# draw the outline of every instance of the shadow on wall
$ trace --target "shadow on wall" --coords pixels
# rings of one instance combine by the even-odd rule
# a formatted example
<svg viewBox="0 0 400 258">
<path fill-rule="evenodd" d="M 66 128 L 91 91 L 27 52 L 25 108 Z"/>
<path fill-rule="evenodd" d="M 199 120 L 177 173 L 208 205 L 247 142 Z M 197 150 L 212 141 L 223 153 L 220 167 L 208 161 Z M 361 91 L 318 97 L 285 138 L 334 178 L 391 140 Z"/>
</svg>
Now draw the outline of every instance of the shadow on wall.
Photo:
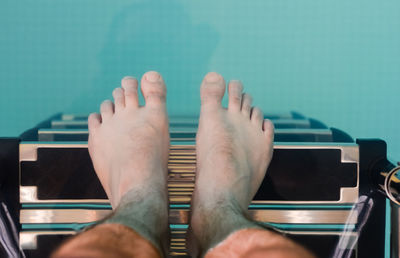
<svg viewBox="0 0 400 258">
<path fill-rule="evenodd" d="M 170 113 L 182 113 L 182 110 L 197 110 L 199 105 L 195 105 L 199 98 L 198 87 L 202 78 L 207 71 L 208 62 L 217 45 L 218 39 L 218 34 L 213 28 L 205 24 L 193 24 L 190 17 L 186 14 L 183 6 L 174 1 L 165 1 L 154 0 L 134 4 L 124 7 L 122 11 L 117 13 L 114 18 L 106 38 L 104 47 L 99 55 L 100 72 L 93 80 L 93 90 L 88 94 L 83 94 L 73 104 L 72 110 L 82 106 L 84 110 L 79 112 L 97 111 L 100 101 L 104 98 L 110 98 L 113 87 L 119 86 L 121 78 L 127 75 L 136 76 L 139 80 L 143 73 L 149 70 L 160 71 L 168 85 L 168 106 Z"/>
</svg>

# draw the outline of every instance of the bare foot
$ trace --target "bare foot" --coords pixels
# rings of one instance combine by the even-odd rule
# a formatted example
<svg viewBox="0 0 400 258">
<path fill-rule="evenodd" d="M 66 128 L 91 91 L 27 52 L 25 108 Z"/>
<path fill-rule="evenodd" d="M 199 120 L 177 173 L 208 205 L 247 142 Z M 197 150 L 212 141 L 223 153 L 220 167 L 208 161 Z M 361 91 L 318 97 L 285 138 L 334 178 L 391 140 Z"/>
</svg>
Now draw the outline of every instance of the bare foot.
<svg viewBox="0 0 400 258">
<path fill-rule="evenodd" d="M 110 201 L 114 210 L 119 206 L 125 205 L 131 207 L 120 213 L 129 218 L 128 212 L 135 215 L 129 223 L 134 224 L 132 227 L 144 236 L 156 241 L 160 234 L 168 228 L 167 167 L 169 148 L 169 138 L 168 121 L 165 102 L 166 94 L 166 88 L 162 77 L 156 72 L 148 72 L 142 76 L 141 85 L 141 90 L 146 102 L 145 106 L 140 107 L 138 101 L 138 83 L 136 79 L 126 76 L 121 83 L 123 88 L 116 88 L 113 92 L 115 104 L 110 101 L 104 101 L 100 108 L 101 114 L 91 114 L 88 119 L 89 131 L 89 139 L 88 143 L 89 151 L 95 170 Z"/>
<path fill-rule="evenodd" d="M 122 196 L 133 188 L 145 188 L 164 189 L 166 185 L 168 153 L 169 149 L 169 141 L 168 122 L 165 105 L 166 89 L 161 76 L 155 72 L 148 72 L 142 77 L 141 88 L 147 104 L 140 108 L 138 102 L 138 82 L 135 78 L 125 77 L 122 81 L 122 88 L 116 88 L 113 92 L 115 105 L 108 99 L 101 104 L 101 117 L 97 114 L 90 114 L 89 119 L 89 151 L 97 174 L 105 190 L 111 201 L 113 208 L 117 207 Z"/>
<path fill-rule="evenodd" d="M 243 85 L 238 81 L 231 81 L 228 86 L 229 96 L 229 105 L 227 109 L 221 106 L 221 101 L 225 91 L 225 81 L 218 73 L 210 73 L 205 76 L 201 86 L 201 110 L 198 133 L 196 141 L 197 169 L 195 189 L 192 204 L 191 231 L 189 236 L 194 257 L 202 250 L 203 254 L 209 248 L 222 240 L 234 230 L 249 227 L 258 227 L 246 220 L 248 207 L 263 179 L 272 156 L 273 148 L 273 124 L 268 120 L 264 120 L 262 111 L 258 108 L 251 108 L 251 96 L 247 94 L 242 94 Z"/>
</svg>

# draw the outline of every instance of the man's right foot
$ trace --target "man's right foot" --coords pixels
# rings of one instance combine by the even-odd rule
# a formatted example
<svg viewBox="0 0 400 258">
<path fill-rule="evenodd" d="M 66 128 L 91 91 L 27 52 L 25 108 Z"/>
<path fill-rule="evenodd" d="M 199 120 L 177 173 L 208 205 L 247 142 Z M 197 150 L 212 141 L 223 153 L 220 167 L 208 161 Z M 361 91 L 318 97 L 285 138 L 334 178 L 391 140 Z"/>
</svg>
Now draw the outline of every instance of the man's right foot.
<svg viewBox="0 0 400 258">
<path fill-rule="evenodd" d="M 169 138 L 168 120 L 166 106 L 166 87 L 164 81 L 159 73 L 151 71 L 143 75 L 141 82 L 141 89 L 145 102 L 145 106 L 139 106 L 138 97 L 138 83 L 136 79 L 127 76 L 121 82 L 123 88 L 116 88 L 113 92 L 115 103 L 108 101 L 103 102 L 100 108 L 102 114 L 93 114 L 89 116 L 88 121 L 89 134 L 88 149 L 97 175 L 108 197 L 115 212 L 111 218 L 107 219 L 105 223 L 116 223 L 123 224 L 134 229 L 139 234 L 149 240 L 161 251 L 161 246 L 165 249 L 168 231 L 168 211 L 167 172 L 168 156 L 170 143 Z"/>
<path fill-rule="evenodd" d="M 195 188 L 192 203 L 191 228 L 189 234 L 189 244 L 193 255 L 197 255 L 200 250 L 204 251 L 222 240 L 234 230 L 246 227 L 243 223 L 237 223 L 228 218 L 237 218 L 244 219 L 247 215 L 248 206 L 256 193 L 265 175 L 268 166 L 272 157 L 274 128 L 272 123 L 268 120 L 264 120 L 262 111 L 258 108 L 251 108 L 251 96 L 242 93 L 243 87 L 240 81 L 231 81 L 228 86 L 229 104 L 227 109 L 222 107 L 221 103 L 225 90 L 225 81 L 221 75 L 211 72 L 206 75 L 201 86 L 201 112 L 196 142 L 197 170 Z M 236 227 L 229 224 L 236 224 Z"/>
</svg>

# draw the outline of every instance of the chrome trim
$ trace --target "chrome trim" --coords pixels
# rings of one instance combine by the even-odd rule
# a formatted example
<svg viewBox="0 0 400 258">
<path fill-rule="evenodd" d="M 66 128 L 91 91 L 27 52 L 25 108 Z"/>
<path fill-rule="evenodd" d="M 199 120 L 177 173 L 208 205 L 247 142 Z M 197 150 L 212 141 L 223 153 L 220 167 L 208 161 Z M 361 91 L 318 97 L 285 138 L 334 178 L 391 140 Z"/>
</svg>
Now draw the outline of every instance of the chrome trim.
<svg viewBox="0 0 400 258">
<path fill-rule="evenodd" d="M 36 144 L 20 144 L 19 147 L 19 161 L 36 161 L 37 159 L 37 148 L 40 147 Z"/>
<path fill-rule="evenodd" d="M 323 129 L 301 128 L 288 128 L 286 129 L 275 129 L 275 134 L 310 134 L 310 133 L 318 135 L 331 135 L 332 131 L 329 129 Z M 88 134 L 88 130 L 86 129 L 65 129 L 47 128 L 43 128 L 38 130 L 38 135 L 45 134 Z M 198 132 L 196 128 L 182 127 L 170 127 L 170 133 L 194 133 Z"/>
<path fill-rule="evenodd" d="M 337 201 L 263 201 L 265 200 L 259 201 L 255 201 L 257 200 L 250 202 L 253 204 L 334 204 L 349 203 L 353 203 L 357 202 L 359 196 L 358 181 L 357 183 L 357 187 L 342 187 L 340 190 L 340 199 Z"/>
<path fill-rule="evenodd" d="M 38 210 L 30 209 L 21 209 L 20 212 L 20 223 L 82 223 L 86 223 L 98 221 L 104 218 L 108 215 L 112 213 L 112 210 L 100 210 L 78 209 L 36 209 Z"/>
<path fill-rule="evenodd" d="M 75 120 L 76 117 L 79 117 L 79 115 L 69 114 L 62 114 L 61 116 L 61 120 Z M 87 117 L 89 116 L 83 115 L 81 116 L 83 117 Z"/>
<path fill-rule="evenodd" d="M 252 219 L 259 222 L 271 223 L 292 224 L 357 224 L 357 212 L 350 210 L 282 210 L 272 209 L 270 210 L 250 210 L 249 213 Z M 20 212 L 20 224 L 29 223 L 88 223 L 98 221 L 104 218 L 113 211 L 103 209 L 99 210 L 91 209 L 22 209 Z M 170 209 L 169 224 L 188 224 L 189 220 L 189 209 Z"/>
<path fill-rule="evenodd" d="M 23 249 L 28 250 L 37 249 L 37 237 L 44 235 L 73 235 L 78 232 L 72 231 L 23 231 L 19 233 L 20 243 L 20 247 Z M 287 231 L 280 231 L 286 234 L 297 235 L 335 235 L 343 237 L 347 237 L 353 239 L 358 239 L 358 233 L 354 232 L 349 233 L 335 232 L 323 232 L 315 231 L 309 232 Z M 186 239 L 183 237 L 176 236 L 171 240 L 171 244 L 179 242 L 186 243 Z M 338 246 L 343 249 L 348 249 L 348 247 L 351 247 L 351 242 L 347 245 Z M 187 233 L 185 229 L 182 233 L 183 234 Z"/>
<path fill-rule="evenodd" d="M 88 130 L 86 129 L 59 129 L 48 128 L 44 129 L 40 129 L 38 130 L 38 134 L 88 134 Z"/>
<path fill-rule="evenodd" d="M 47 134 L 88 134 L 88 129 L 79 129 L 71 128 L 73 129 L 55 128 L 43 128 L 38 130 L 38 134 L 40 135 Z M 194 133 L 198 132 L 196 128 L 170 126 L 170 133 Z"/>
<path fill-rule="evenodd" d="M 341 162 L 344 163 L 358 163 L 359 161 L 359 148 L 357 144 L 353 143 L 314 143 L 316 142 L 310 143 L 292 143 L 280 142 L 276 142 L 274 146 L 274 149 L 337 149 L 341 150 Z"/>
<path fill-rule="evenodd" d="M 359 193 L 358 184 L 358 178 L 357 180 L 357 187 L 344 187 L 340 189 L 340 197 L 339 202 L 342 203 L 353 203 L 357 202 Z"/>
<path fill-rule="evenodd" d="M 20 201 L 21 203 L 28 202 L 36 202 L 38 201 L 37 192 L 37 186 L 20 186 Z"/>
<path fill-rule="evenodd" d="M 83 119 L 87 119 L 89 115 L 90 114 L 62 114 L 61 116 L 61 120 L 68 120 Z"/>
<path fill-rule="evenodd" d="M 303 128 L 288 128 L 286 129 L 274 129 L 275 133 L 282 134 L 309 134 L 311 133 L 321 135 L 331 135 L 332 133 L 333 132 L 329 129 L 321 129 Z"/>
<path fill-rule="evenodd" d="M 250 210 L 249 212 L 252 218 L 257 221 L 262 222 L 274 223 L 303 224 L 322 224 L 326 223 L 337 224 L 345 223 L 347 222 L 353 224 L 357 223 L 357 218 L 352 216 L 350 221 L 347 221 L 351 213 L 351 210 Z"/>
<path fill-rule="evenodd" d="M 277 142 L 274 147 L 274 149 L 337 149 L 341 150 L 341 163 L 357 163 L 359 160 L 359 149 L 357 144 L 339 143 L 324 143 L 320 144 L 316 143 L 309 143 L 305 144 L 301 143 L 289 143 Z M 20 142 L 20 161 L 37 161 L 36 152 L 37 148 L 87 148 L 87 142 L 41 142 L 38 141 L 34 142 Z M 183 153 L 187 155 L 195 155 L 195 145 L 183 145 L 178 144 L 170 146 L 170 154 L 178 155 Z M 189 153 L 185 151 L 189 149 L 194 151 Z M 174 152 L 173 150 L 181 150 L 181 152 L 177 151 Z"/>
<path fill-rule="evenodd" d="M 37 236 L 42 235 L 73 235 L 77 233 L 74 231 L 42 231 L 38 232 L 22 231 L 19 235 L 19 244 L 22 249 L 32 250 L 37 249 Z"/>
<path fill-rule="evenodd" d="M 56 202 L 69 203 L 109 203 L 109 199 L 76 199 L 62 200 L 56 199 L 58 200 L 51 199 L 53 200 L 39 200 L 37 196 L 37 187 L 35 186 L 20 186 L 20 203 L 52 203 Z"/>
<path fill-rule="evenodd" d="M 290 124 L 303 125 L 307 126 L 310 125 L 310 121 L 307 119 L 270 119 L 275 125 L 280 124 Z"/>
<path fill-rule="evenodd" d="M 51 123 L 51 127 L 55 127 L 68 125 L 72 125 L 87 126 L 88 123 L 87 120 L 52 120 Z"/>
<path fill-rule="evenodd" d="M 88 120 L 52 120 L 51 123 L 51 127 L 57 128 L 60 127 L 71 125 L 76 126 L 85 126 L 85 128 L 88 124 Z M 310 120 L 308 119 L 296 119 L 286 118 L 280 119 L 269 119 L 276 125 L 285 125 L 290 124 L 308 126 L 310 125 Z M 197 125 L 198 121 L 198 119 L 188 118 L 176 118 L 172 119 L 171 117 L 170 124 L 178 123 L 190 125 Z"/>
<path fill-rule="evenodd" d="M 174 116 L 176 117 L 171 117 L 170 119 L 175 122 L 182 122 L 180 121 L 189 122 L 198 121 L 198 117 L 194 116 L 187 117 L 185 116 Z M 61 120 L 73 120 L 78 117 L 79 118 L 88 118 L 89 114 L 70 114 L 66 113 L 61 115 Z M 292 112 L 287 112 L 281 113 L 277 112 L 275 113 L 269 113 L 264 115 L 268 117 L 274 116 L 275 118 L 275 116 L 288 119 L 294 118 Z"/>
<path fill-rule="evenodd" d="M 21 142 L 19 146 L 20 152 L 19 159 L 20 163 L 22 161 L 37 161 L 37 149 L 40 148 L 87 148 L 87 143 L 80 143 L 74 142 L 73 144 L 69 144 L 61 143 L 60 144 L 49 142 L 51 143 L 41 142 Z"/>
<path fill-rule="evenodd" d="M 357 173 L 359 176 L 359 148 L 357 144 L 351 143 L 314 143 L 310 144 L 290 143 L 277 143 L 273 149 L 336 149 L 341 150 L 341 163 L 357 163 Z M 194 177 L 195 165 L 191 165 L 185 164 L 181 165 L 175 164 L 178 160 L 173 157 L 178 157 L 182 159 L 186 157 L 195 161 L 195 145 L 179 145 L 170 145 L 170 158 L 171 164 L 168 165 L 171 174 L 176 176 L 169 179 L 178 181 L 185 177 Z M 87 148 L 87 142 L 20 142 L 20 161 L 37 161 L 37 148 Z M 254 204 L 260 203 L 269 204 L 277 204 L 281 203 L 292 204 L 324 204 L 355 203 L 358 198 L 359 177 L 357 177 L 357 183 L 356 187 L 343 187 L 340 191 L 340 199 L 337 201 L 253 201 Z M 37 200 L 36 190 L 28 189 L 23 188 L 32 186 L 20 186 L 21 191 L 20 196 L 21 203 L 34 202 L 38 203 L 43 202 L 54 202 L 54 200 Z M 91 202 L 98 203 L 108 201 L 101 199 L 99 200 L 57 200 L 57 202 L 64 202 L 68 203 L 81 202 Z M 170 201 L 180 203 L 190 202 L 190 197 L 183 197 L 171 196 Z M 177 177 L 178 174 L 182 176 Z"/>
<path fill-rule="evenodd" d="M 56 202 L 61 203 L 107 203 L 110 201 L 107 199 L 61 199 L 39 200 L 37 197 L 37 186 L 20 186 L 20 203 L 52 203 Z M 332 204 L 351 203 L 355 203 L 358 198 L 358 188 L 341 188 L 341 193 L 339 201 L 262 201 L 256 200 L 251 202 L 251 204 Z M 191 200 L 190 196 L 178 196 L 174 195 L 169 197 L 171 203 L 173 204 L 177 203 L 182 204 L 189 204 Z M 191 195 L 191 193 L 187 193 L 186 195 Z M 180 194 L 185 195 L 185 192 Z M 187 181 L 188 183 L 191 181 Z"/>
</svg>

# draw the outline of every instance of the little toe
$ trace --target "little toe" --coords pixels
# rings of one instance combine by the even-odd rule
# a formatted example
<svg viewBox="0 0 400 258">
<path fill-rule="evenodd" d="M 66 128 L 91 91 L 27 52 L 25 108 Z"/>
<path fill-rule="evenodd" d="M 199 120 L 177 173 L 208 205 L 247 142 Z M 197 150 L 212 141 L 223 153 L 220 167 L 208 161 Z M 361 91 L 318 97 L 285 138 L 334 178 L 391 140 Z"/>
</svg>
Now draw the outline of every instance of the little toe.
<svg viewBox="0 0 400 258">
<path fill-rule="evenodd" d="M 125 107 L 125 99 L 124 90 L 121 88 L 115 88 L 112 94 L 114 99 L 115 105 L 115 112 L 119 112 L 121 110 Z"/>
<path fill-rule="evenodd" d="M 166 87 L 163 79 L 159 73 L 154 71 L 149 71 L 143 75 L 141 82 L 141 90 L 144 97 L 146 103 L 146 107 L 158 108 L 159 107 L 165 107 L 166 97 Z"/>
<path fill-rule="evenodd" d="M 274 140 L 274 126 L 271 120 L 267 119 L 264 119 L 263 124 L 263 130 L 264 134 L 268 139 L 272 144 Z"/>
<path fill-rule="evenodd" d="M 113 102 L 109 100 L 104 100 L 106 101 L 103 101 L 100 107 L 100 110 L 102 121 L 106 121 L 110 119 L 113 116 L 114 112 L 114 104 Z"/>
<path fill-rule="evenodd" d="M 201 99 L 201 105 L 202 109 L 207 108 L 215 109 L 216 108 L 220 108 L 221 106 L 221 102 L 224 95 L 225 89 L 225 82 L 223 78 L 220 74 L 214 72 L 210 72 L 205 76 L 201 85 L 200 91 Z"/>
<path fill-rule="evenodd" d="M 257 127 L 261 129 L 262 129 L 263 121 L 264 121 L 263 114 L 263 113 L 260 108 L 256 107 L 255 106 L 252 110 L 251 115 L 251 122 Z"/>
<path fill-rule="evenodd" d="M 88 130 L 91 131 L 95 130 L 97 128 L 101 125 L 101 116 L 99 114 L 95 113 L 91 113 L 88 118 Z"/>
<path fill-rule="evenodd" d="M 244 93 L 242 96 L 241 109 L 241 113 L 245 116 L 249 118 L 250 118 L 250 114 L 252 102 L 252 98 L 250 94 Z"/>
<path fill-rule="evenodd" d="M 137 79 L 129 76 L 125 76 L 121 81 L 121 85 L 124 90 L 125 98 L 125 106 L 128 107 L 137 107 L 139 106 L 138 95 L 138 83 Z"/>
<path fill-rule="evenodd" d="M 243 86 L 241 82 L 237 80 L 231 80 L 228 85 L 228 91 L 229 99 L 228 110 L 234 112 L 239 112 L 241 108 Z"/>
</svg>

